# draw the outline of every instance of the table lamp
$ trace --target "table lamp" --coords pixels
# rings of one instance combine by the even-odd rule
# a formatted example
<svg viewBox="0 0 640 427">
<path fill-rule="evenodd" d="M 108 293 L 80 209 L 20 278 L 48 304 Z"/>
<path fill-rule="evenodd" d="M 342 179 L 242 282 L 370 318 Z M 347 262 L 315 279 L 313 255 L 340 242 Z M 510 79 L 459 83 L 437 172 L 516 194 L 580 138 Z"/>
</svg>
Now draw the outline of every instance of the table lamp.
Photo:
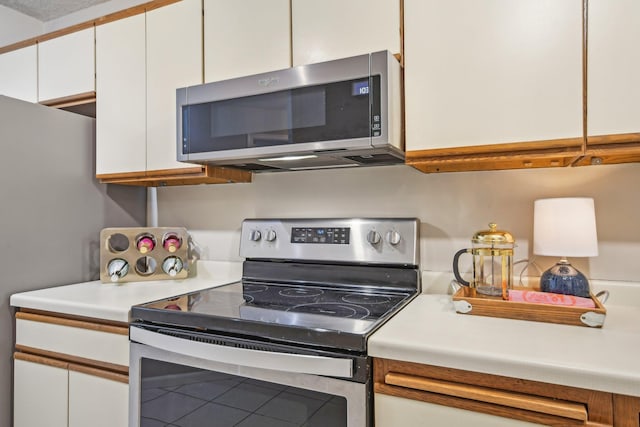
<svg viewBox="0 0 640 427">
<path fill-rule="evenodd" d="M 561 259 L 553 266 L 542 274 L 540 281 L 541 291 L 586 297 L 590 296 L 589 284 L 585 275 L 573 267 L 566 257 L 590 257 L 598 255 L 597 234 L 593 198 L 575 198 L 561 198 L 539 199 L 534 202 L 534 254 L 546 256 L 557 256 Z"/>
</svg>

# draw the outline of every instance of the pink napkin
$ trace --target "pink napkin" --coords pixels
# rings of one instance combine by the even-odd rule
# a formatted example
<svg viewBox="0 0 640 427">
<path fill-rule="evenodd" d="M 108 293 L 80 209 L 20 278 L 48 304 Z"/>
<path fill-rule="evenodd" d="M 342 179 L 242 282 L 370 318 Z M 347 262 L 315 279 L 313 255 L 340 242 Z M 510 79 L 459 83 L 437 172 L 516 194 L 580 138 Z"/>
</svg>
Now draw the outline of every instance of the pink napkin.
<svg viewBox="0 0 640 427">
<path fill-rule="evenodd" d="M 533 291 L 513 290 L 509 290 L 508 294 L 509 296 L 509 301 L 520 302 L 539 303 L 557 305 L 571 306 L 591 308 L 596 308 L 595 304 L 593 300 L 589 298 L 578 297 L 570 295 Z"/>
</svg>

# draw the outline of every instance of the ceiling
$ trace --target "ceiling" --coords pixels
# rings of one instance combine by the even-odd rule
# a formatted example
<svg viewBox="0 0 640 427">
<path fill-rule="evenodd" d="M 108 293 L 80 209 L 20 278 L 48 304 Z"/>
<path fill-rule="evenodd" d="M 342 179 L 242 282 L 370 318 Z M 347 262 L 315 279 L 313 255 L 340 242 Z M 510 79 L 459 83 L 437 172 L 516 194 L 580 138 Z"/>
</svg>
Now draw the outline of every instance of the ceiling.
<svg viewBox="0 0 640 427">
<path fill-rule="evenodd" d="M 37 19 L 43 22 L 46 22 L 101 3 L 104 3 L 110 0 L 57 0 L 53 1 L 49 0 L 0 0 L 0 5 L 13 9 L 19 12 Z"/>
</svg>

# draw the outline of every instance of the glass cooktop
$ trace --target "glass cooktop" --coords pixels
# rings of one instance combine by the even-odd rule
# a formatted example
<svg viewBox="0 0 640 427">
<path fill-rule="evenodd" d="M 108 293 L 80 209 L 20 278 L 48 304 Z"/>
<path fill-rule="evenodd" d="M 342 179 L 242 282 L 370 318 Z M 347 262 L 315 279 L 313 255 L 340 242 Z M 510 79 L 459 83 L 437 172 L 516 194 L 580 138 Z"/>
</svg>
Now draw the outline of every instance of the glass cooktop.
<svg viewBox="0 0 640 427">
<path fill-rule="evenodd" d="M 409 300 L 413 294 L 402 291 L 374 291 L 363 289 L 335 288 L 312 285 L 265 284 L 236 282 L 231 284 L 195 292 L 138 306 L 132 307 L 132 320 L 175 326 L 258 339 L 327 347 L 336 347 L 362 351 L 366 349 L 366 337 Z"/>
</svg>

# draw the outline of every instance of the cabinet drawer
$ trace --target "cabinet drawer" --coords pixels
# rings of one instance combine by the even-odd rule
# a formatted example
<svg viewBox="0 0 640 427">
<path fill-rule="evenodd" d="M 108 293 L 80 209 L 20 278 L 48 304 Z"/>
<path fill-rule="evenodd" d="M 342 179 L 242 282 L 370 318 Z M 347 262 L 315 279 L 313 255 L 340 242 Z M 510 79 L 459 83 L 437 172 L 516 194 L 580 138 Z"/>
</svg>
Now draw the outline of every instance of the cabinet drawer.
<svg viewBox="0 0 640 427">
<path fill-rule="evenodd" d="M 611 393 L 597 391 L 495 375 L 386 359 L 374 359 L 374 390 L 377 395 L 387 395 L 415 401 L 445 406 L 456 409 L 545 425 L 580 426 L 613 425 L 612 398 Z"/>
<path fill-rule="evenodd" d="M 106 325 L 84 321 L 66 319 L 49 316 L 26 313 L 16 313 L 16 349 L 27 352 L 41 354 L 52 357 L 56 357 L 79 362 L 101 362 L 105 364 L 120 365 L 114 369 L 129 367 L 129 350 L 128 331 L 126 327 Z M 95 365 L 100 365 L 101 363 L 91 363 Z"/>
</svg>

